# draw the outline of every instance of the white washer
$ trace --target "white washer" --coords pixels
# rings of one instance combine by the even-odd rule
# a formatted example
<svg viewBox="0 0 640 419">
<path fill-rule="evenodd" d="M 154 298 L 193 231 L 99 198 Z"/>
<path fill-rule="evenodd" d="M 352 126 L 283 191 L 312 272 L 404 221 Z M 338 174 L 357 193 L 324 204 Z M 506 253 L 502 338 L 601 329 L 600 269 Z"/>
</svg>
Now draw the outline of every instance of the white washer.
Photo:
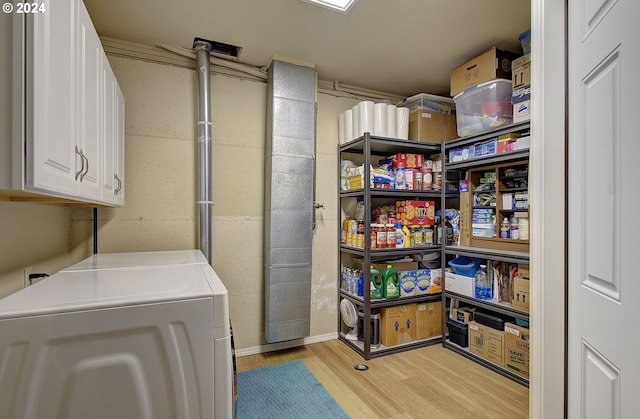
<svg viewBox="0 0 640 419">
<path fill-rule="evenodd" d="M 167 255 L 146 253 L 138 259 L 130 254 L 94 256 L 31 286 L 0 300 L 0 418 L 55 418 L 76 419 L 146 418 L 153 419 L 176 418 L 231 418 L 233 373 L 227 290 L 208 263 L 178 263 L 179 255 L 175 254 L 174 264 L 151 266 L 155 257 L 167 261 Z"/>
</svg>

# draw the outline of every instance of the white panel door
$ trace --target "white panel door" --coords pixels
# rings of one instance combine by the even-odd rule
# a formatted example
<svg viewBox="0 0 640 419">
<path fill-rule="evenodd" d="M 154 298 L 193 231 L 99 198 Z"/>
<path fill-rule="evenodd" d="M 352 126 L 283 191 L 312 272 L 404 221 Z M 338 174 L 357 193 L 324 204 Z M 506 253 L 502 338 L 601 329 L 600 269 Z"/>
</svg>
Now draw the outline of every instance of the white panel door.
<svg viewBox="0 0 640 419">
<path fill-rule="evenodd" d="M 637 99 L 640 95 L 640 85 L 637 81 L 637 70 L 640 66 L 640 26 L 637 21 L 640 11 L 640 3 L 636 0 L 569 0 L 569 100 L 568 267 L 568 417 L 592 419 L 636 418 L 640 411 L 640 364 L 636 352 L 640 339 L 637 317 L 640 299 L 640 282 L 637 277 L 640 224 L 637 214 L 640 203 L 637 181 L 640 177 L 640 149 Z"/>
<path fill-rule="evenodd" d="M 27 148 L 27 187 L 31 189 L 71 194 L 75 194 L 77 190 L 75 177 L 82 167 L 83 158 L 75 150 L 77 136 L 76 117 L 77 93 L 77 43 L 76 30 L 78 1 L 54 1 L 48 0 L 43 2 L 47 12 L 27 15 L 27 46 L 26 50 L 27 70 Z"/>
</svg>

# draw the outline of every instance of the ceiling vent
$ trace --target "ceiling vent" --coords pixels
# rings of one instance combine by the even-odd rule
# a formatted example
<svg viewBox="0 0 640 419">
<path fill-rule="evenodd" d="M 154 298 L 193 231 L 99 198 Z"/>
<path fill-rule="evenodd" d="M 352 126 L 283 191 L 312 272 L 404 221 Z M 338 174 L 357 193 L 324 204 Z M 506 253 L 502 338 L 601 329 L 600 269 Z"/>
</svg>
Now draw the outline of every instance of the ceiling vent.
<svg viewBox="0 0 640 419">
<path fill-rule="evenodd" d="M 205 39 L 196 37 L 194 40 L 193 48 L 195 48 L 197 43 L 202 42 L 210 44 L 212 47 L 211 54 L 217 57 L 238 60 L 241 52 L 243 48 L 237 46 L 215 41 Z"/>
</svg>

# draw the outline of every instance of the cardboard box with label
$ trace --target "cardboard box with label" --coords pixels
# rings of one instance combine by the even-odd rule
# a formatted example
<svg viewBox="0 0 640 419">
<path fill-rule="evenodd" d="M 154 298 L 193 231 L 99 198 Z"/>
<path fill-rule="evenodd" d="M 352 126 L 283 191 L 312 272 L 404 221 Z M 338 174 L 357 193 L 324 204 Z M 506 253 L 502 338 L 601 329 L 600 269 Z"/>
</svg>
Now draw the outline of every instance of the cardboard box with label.
<svg viewBox="0 0 640 419">
<path fill-rule="evenodd" d="M 512 76 L 511 69 L 511 62 L 519 55 L 508 51 L 504 51 L 494 47 L 478 56 L 457 67 L 451 71 L 451 86 L 450 93 L 452 97 L 469 88 L 496 78 L 506 79 L 510 80 Z"/>
<path fill-rule="evenodd" d="M 442 301 L 427 303 L 420 303 L 416 304 L 416 339 L 422 339 L 430 337 L 439 336 L 442 334 Z"/>
<path fill-rule="evenodd" d="M 505 345 L 504 332 L 476 322 L 472 321 L 468 324 L 469 342 L 469 351 L 472 353 L 498 365 L 505 366 Z"/>
<path fill-rule="evenodd" d="M 513 280 L 513 297 L 511 303 L 513 308 L 528 313 L 530 308 L 530 290 L 529 286 L 530 282 L 528 279 L 524 279 L 520 277 L 515 277 Z"/>
<path fill-rule="evenodd" d="M 531 89 L 531 84 L 530 53 L 517 59 L 512 62 L 512 98 L 511 100 L 513 108 L 513 123 L 523 122 L 530 119 L 530 111 L 531 105 L 530 101 Z"/>
<path fill-rule="evenodd" d="M 484 330 L 485 326 L 473 321 L 468 323 L 468 344 L 469 344 L 468 348 L 470 352 L 478 356 L 483 357 L 484 337 Z"/>
<path fill-rule="evenodd" d="M 410 342 L 416 339 L 416 304 L 405 304 L 400 306 L 387 307 L 381 308 L 380 333 L 381 343 L 385 346 L 392 346 L 404 343 Z"/>
<path fill-rule="evenodd" d="M 509 371 L 528 379 L 530 366 L 529 363 L 529 329 L 517 325 L 512 323 L 506 323 L 504 332 L 505 340 L 505 368 Z"/>
<path fill-rule="evenodd" d="M 450 313 L 450 317 L 459 322 L 464 323 L 468 323 L 474 319 L 475 308 L 462 307 L 460 308 L 452 308 Z"/>
</svg>

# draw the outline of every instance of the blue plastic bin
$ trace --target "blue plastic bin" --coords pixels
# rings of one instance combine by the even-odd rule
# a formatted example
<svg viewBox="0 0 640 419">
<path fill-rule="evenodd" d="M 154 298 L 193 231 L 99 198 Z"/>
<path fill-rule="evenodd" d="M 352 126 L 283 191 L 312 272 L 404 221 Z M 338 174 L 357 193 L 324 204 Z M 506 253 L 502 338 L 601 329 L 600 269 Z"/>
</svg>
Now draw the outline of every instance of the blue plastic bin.
<svg viewBox="0 0 640 419">
<path fill-rule="evenodd" d="M 464 276 L 470 277 L 474 277 L 478 268 L 479 268 L 482 263 L 486 263 L 486 261 L 481 259 L 460 256 L 448 262 L 448 265 L 453 268 L 455 273 Z"/>
</svg>

